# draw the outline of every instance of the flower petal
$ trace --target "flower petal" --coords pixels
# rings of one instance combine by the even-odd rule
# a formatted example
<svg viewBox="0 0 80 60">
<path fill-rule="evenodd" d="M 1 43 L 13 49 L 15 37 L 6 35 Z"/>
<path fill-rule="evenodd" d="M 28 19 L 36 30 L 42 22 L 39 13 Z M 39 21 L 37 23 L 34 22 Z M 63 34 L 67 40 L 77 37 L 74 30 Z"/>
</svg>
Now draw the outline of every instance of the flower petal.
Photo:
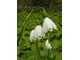
<svg viewBox="0 0 80 60">
<path fill-rule="evenodd" d="M 46 41 L 46 47 L 47 49 L 51 49 L 51 46 L 49 42 L 48 41 L 47 39 Z"/>
<path fill-rule="evenodd" d="M 32 30 L 30 34 L 30 42 L 32 42 L 34 35 L 33 37 L 34 33 L 34 30 Z"/>
<path fill-rule="evenodd" d="M 43 33 L 43 29 L 39 24 L 38 27 L 37 25 L 35 29 L 36 37 L 37 38 L 40 40 L 42 37 Z"/>
<path fill-rule="evenodd" d="M 45 19 L 44 18 L 43 29 L 46 34 L 49 30 L 50 32 L 54 29 L 53 28 L 57 30 L 58 30 L 57 27 L 53 21 L 47 17 Z"/>
</svg>

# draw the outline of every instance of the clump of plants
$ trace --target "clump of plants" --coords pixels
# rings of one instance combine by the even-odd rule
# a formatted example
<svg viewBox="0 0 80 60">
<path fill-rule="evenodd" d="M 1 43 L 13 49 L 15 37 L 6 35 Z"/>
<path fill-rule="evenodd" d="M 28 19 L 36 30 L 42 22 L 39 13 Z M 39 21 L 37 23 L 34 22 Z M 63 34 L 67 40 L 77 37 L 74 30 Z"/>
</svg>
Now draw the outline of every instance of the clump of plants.
<svg viewBox="0 0 80 60">
<path fill-rule="evenodd" d="M 57 26 L 55 24 L 50 18 L 47 17 L 44 19 L 43 26 L 39 25 L 36 26 L 35 29 L 32 30 L 30 34 L 30 42 L 34 42 L 36 46 L 35 49 L 36 47 L 36 53 L 37 53 L 39 54 L 35 54 L 38 60 L 39 60 L 43 59 L 43 55 L 42 57 L 39 49 L 38 42 L 42 41 L 42 40 L 46 39 L 46 41 L 44 45 L 46 46 L 47 52 L 47 57 L 46 55 L 45 59 L 50 60 L 51 57 L 49 57 L 49 53 L 51 49 L 51 47 L 52 47 L 47 38 L 47 34 L 48 32 L 52 32 L 54 29 L 57 30 L 58 30 Z"/>
</svg>

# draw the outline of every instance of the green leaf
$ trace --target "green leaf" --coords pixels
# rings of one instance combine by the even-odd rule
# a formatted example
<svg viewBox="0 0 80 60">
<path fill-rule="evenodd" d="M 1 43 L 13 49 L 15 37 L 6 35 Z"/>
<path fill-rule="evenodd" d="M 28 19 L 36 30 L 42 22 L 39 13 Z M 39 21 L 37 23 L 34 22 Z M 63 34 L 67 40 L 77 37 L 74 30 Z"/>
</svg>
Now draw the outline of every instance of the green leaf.
<svg viewBox="0 0 80 60">
<path fill-rule="evenodd" d="M 55 60 L 62 60 L 62 53 L 58 53 L 57 55 L 56 53 L 56 57 Z"/>
<path fill-rule="evenodd" d="M 59 48 L 62 44 L 62 41 L 60 40 L 53 40 L 53 42 L 51 44 L 53 49 Z"/>
</svg>

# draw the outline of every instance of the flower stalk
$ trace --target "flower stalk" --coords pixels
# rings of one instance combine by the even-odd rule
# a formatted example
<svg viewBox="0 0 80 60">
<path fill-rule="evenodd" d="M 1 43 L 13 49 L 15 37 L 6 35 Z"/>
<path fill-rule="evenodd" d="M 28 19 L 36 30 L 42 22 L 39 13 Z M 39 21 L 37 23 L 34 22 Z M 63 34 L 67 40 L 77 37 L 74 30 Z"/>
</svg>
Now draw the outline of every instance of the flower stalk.
<svg viewBox="0 0 80 60">
<path fill-rule="evenodd" d="M 49 55 L 50 49 L 48 49 L 48 53 L 47 60 L 49 60 Z"/>
<path fill-rule="evenodd" d="M 36 46 L 39 54 L 40 56 L 40 51 L 38 45 L 38 41 L 36 39 Z"/>
</svg>

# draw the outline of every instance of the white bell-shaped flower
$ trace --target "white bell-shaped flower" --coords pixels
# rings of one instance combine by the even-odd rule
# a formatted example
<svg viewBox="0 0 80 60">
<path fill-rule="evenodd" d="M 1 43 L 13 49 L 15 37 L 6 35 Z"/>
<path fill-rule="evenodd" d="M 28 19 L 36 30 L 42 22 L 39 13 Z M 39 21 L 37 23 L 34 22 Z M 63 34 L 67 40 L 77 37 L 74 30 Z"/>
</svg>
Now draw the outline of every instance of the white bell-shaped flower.
<svg viewBox="0 0 80 60">
<path fill-rule="evenodd" d="M 39 24 L 37 27 L 36 25 L 35 32 L 35 36 L 39 41 L 43 36 L 43 29 Z"/>
<path fill-rule="evenodd" d="M 42 37 L 45 38 L 45 32 L 44 34 L 43 29 L 39 24 L 38 27 L 37 25 L 35 29 L 31 31 L 30 38 L 31 43 L 33 40 L 40 40 Z"/>
<path fill-rule="evenodd" d="M 49 30 L 50 32 L 54 29 L 58 30 L 57 27 L 53 21 L 47 17 L 44 19 L 43 25 L 43 29 L 46 34 Z"/>
<path fill-rule="evenodd" d="M 34 39 L 34 30 L 32 30 L 30 34 L 30 41 L 31 43 Z"/>
<path fill-rule="evenodd" d="M 51 49 L 51 46 L 49 42 L 48 41 L 47 39 L 46 41 L 46 47 L 47 49 Z"/>
</svg>

